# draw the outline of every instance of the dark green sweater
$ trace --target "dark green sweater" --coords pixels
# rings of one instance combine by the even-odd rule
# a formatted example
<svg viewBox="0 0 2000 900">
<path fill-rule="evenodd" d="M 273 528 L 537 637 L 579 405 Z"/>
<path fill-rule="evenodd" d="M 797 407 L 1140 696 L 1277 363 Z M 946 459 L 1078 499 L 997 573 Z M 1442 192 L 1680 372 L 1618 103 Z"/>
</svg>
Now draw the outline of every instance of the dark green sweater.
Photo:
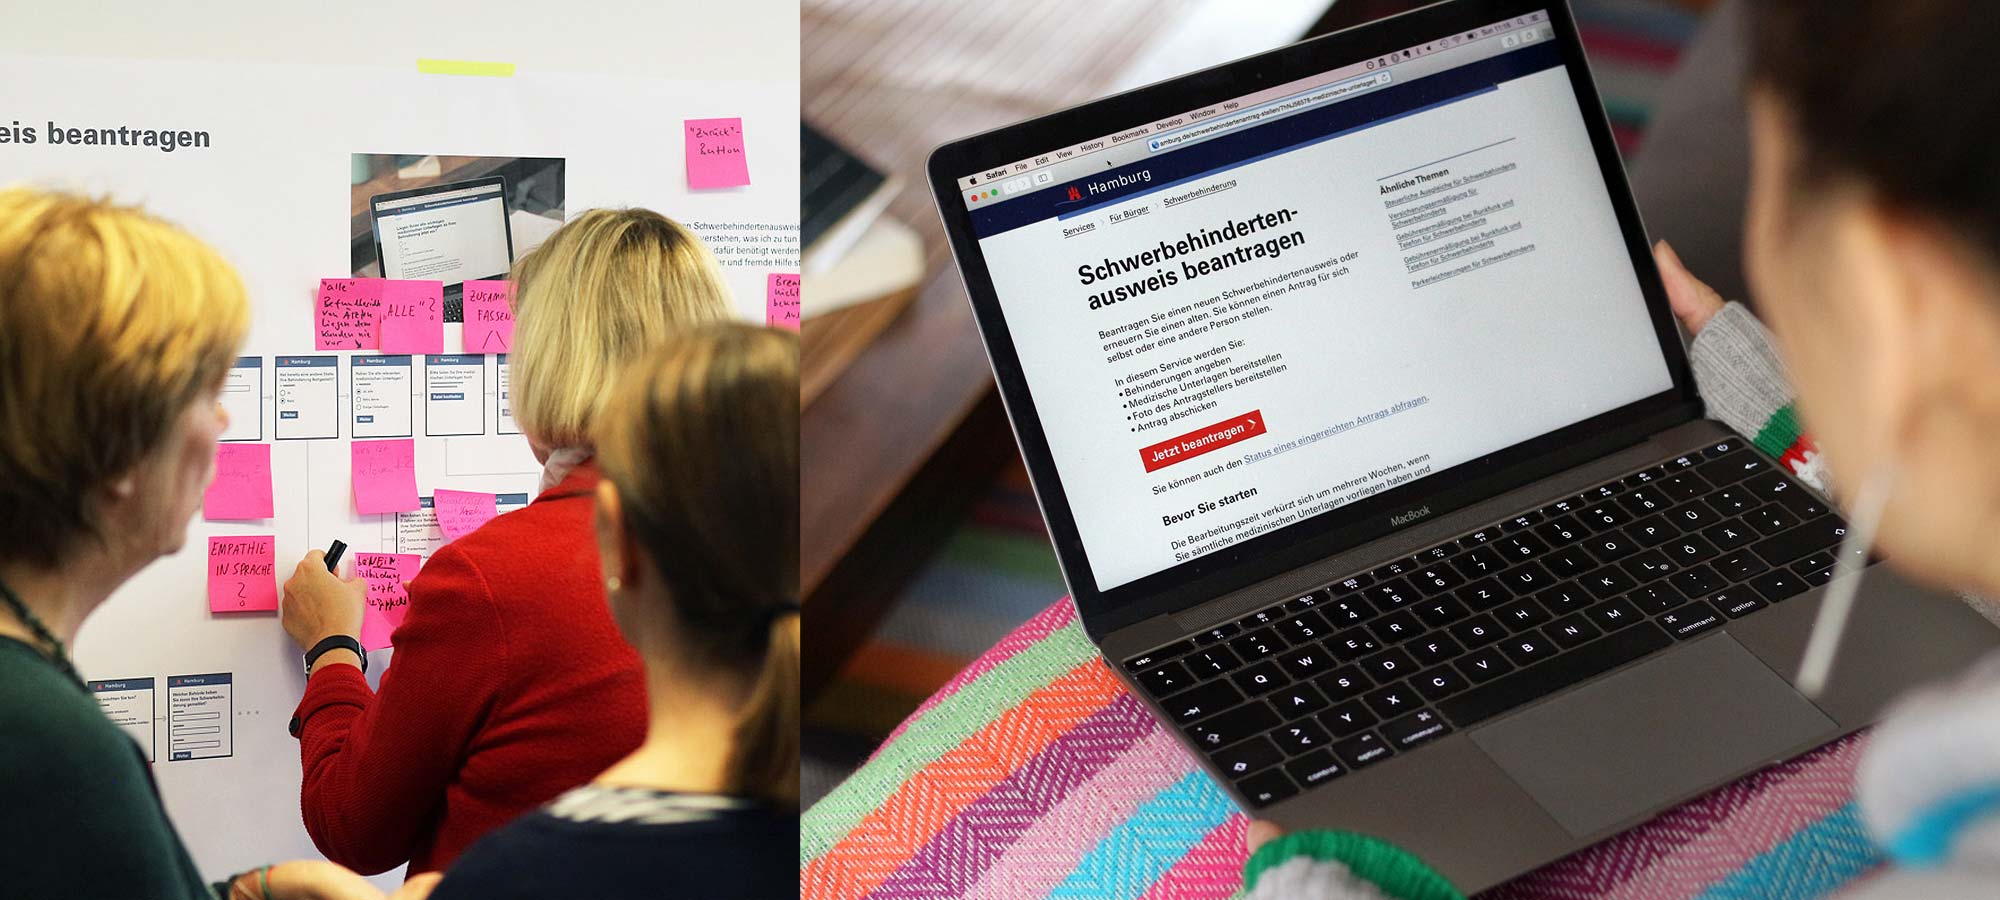
<svg viewBox="0 0 2000 900">
<path fill-rule="evenodd" d="M 104 900 L 215 900 L 212 888 L 206 884 L 168 820 L 141 749 L 103 714 L 93 697 L 36 650 L 11 638 L 0 637 L 0 895 L 24 898 L 100 898 Z"/>
</svg>

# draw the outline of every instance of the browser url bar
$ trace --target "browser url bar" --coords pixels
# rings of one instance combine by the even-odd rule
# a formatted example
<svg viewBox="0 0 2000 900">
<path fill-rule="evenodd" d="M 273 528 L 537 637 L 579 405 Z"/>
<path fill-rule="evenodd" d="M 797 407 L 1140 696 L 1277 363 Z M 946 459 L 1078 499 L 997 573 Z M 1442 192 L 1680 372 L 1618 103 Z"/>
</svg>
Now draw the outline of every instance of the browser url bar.
<svg viewBox="0 0 2000 900">
<path fill-rule="evenodd" d="M 1311 106 L 1385 86 L 1392 82 L 1390 71 L 1383 70 L 1301 92 L 1210 122 L 1154 137 L 1149 142 L 1150 151 L 1159 152 L 1283 115 Z"/>
</svg>

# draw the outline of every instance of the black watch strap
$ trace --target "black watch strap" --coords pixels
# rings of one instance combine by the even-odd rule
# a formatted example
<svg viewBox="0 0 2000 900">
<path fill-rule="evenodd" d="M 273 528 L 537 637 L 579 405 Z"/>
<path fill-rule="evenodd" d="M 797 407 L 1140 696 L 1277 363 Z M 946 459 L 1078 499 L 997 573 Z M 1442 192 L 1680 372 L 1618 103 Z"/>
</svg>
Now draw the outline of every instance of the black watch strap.
<svg viewBox="0 0 2000 900">
<path fill-rule="evenodd" d="M 334 635 L 323 639 L 305 653 L 303 659 L 304 672 L 310 677 L 313 665 L 320 656 L 333 649 L 349 649 L 360 659 L 360 668 L 365 674 L 367 665 L 367 657 L 359 640 L 350 635 Z"/>
</svg>

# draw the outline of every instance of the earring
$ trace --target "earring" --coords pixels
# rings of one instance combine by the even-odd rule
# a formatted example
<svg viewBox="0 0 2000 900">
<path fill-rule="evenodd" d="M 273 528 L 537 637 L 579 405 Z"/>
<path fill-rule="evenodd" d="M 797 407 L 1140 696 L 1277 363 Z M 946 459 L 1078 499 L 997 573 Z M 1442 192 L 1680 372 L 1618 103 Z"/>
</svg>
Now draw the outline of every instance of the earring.
<svg viewBox="0 0 2000 900">
<path fill-rule="evenodd" d="M 614 576 L 606 579 L 605 586 L 607 594 L 617 593 L 622 587 L 622 582 L 618 577 Z"/>
</svg>

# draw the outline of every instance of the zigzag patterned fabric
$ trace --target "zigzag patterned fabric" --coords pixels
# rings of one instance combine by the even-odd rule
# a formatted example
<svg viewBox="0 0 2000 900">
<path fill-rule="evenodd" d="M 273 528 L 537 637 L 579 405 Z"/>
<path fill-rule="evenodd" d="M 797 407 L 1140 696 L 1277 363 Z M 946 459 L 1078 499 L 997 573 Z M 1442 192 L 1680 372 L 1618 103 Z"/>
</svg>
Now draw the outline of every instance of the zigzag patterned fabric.
<svg viewBox="0 0 2000 900">
<path fill-rule="evenodd" d="M 1150 900 L 1219 900 L 1240 895 L 1246 819 L 1218 786 L 1108 670 L 1065 599 L 1035 617 L 974 662 L 907 719 L 862 768 L 803 815 L 800 840 L 802 900 L 914 900 L 918 898 Z M 1648 823 L 1481 895 L 1492 900 L 1805 900 L 1832 892 L 1882 863 L 1852 804 L 1851 783 L 1866 738 L 1856 735 L 1758 772 L 1667 812 Z M 1818 485 L 1817 454 L 1786 405 L 1769 414 L 1754 443 Z"/>
</svg>

